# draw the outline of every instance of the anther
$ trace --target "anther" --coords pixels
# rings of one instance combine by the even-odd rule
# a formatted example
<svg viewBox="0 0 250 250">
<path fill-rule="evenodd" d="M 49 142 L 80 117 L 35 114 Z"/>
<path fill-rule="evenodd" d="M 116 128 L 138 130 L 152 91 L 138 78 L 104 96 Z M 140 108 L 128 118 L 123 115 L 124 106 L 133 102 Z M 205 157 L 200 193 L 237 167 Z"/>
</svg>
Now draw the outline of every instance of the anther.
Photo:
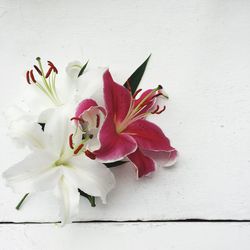
<svg viewBox="0 0 250 250">
<path fill-rule="evenodd" d="M 53 69 L 54 68 L 50 67 L 45 77 L 46 78 L 48 78 L 50 75 Z"/>
<path fill-rule="evenodd" d="M 74 154 L 78 154 L 81 149 L 83 148 L 84 144 L 81 144 L 75 149 Z"/>
<path fill-rule="evenodd" d="M 82 118 L 78 117 L 73 117 L 69 120 L 73 121 L 74 120 L 79 121 L 84 123 L 85 122 Z"/>
<path fill-rule="evenodd" d="M 31 80 L 35 83 L 36 83 L 35 76 L 34 78 L 33 70 L 31 70 L 30 73 Z"/>
<path fill-rule="evenodd" d="M 159 109 L 159 105 L 158 104 L 155 110 L 151 112 L 151 114 L 155 114 Z"/>
<path fill-rule="evenodd" d="M 34 67 L 40 76 L 42 76 L 42 73 L 40 69 L 35 65 L 34 66 Z"/>
<path fill-rule="evenodd" d="M 86 150 L 85 153 L 86 156 L 93 160 L 95 160 L 96 159 L 96 155 L 91 152 L 92 151 Z"/>
<path fill-rule="evenodd" d="M 143 90 L 142 89 L 138 89 L 133 95 L 132 97 L 135 99 L 138 94 L 139 93 Z"/>
<path fill-rule="evenodd" d="M 58 74 L 58 71 L 54 64 L 50 61 L 47 61 L 49 66 L 51 67 L 56 74 Z"/>
<path fill-rule="evenodd" d="M 100 124 L 100 115 L 97 114 L 96 117 L 96 128 L 98 128 Z"/>
<path fill-rule="evenodd" d="M 162 108 L 163 109 L 156 112 L 154 113 L 156 114 L 160 114 L 165 111 L 166 107 L 164 104 L 164 107 Z"/>
<path fill-rule="evenodd" d="M 30 72 L 28 70 L 26 73 L 26 79 L 29 85 L 30 83 L 31 85 L 30 78 Z"/>
<path fill-rule="evenodd" d="M 71 149 L 74 149 L 73 140 L 73 135 L 72 133 L 69 137 L 69 145 Z"/>
</svg>

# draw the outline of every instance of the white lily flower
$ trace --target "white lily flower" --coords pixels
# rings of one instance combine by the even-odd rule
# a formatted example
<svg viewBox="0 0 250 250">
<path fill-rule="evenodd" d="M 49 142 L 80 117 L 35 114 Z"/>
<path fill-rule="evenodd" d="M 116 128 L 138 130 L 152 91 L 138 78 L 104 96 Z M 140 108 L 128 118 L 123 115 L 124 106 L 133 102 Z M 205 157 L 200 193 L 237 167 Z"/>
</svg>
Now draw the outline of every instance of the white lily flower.
<svg viewBox="0 0 250 250">
<path fill-rule="evenodd" d="M 70 222 L 77 214 L 80 195 L 78 189 L 92 196 L 100 197 L 105 204 L 107 194 L 115 186 L 115 180 L 111 171 L 103 165 L 93 160 L 87 149 L 87 145 L 93 139 L 90 137 L 83 138 L 84 144 L 83 143 L 73 148 L 70 141 L 71 135 L 75 129 L 75 124 L 68 118 L 69 110 L 66 106 L 52 110 L 45 126 L 44 131 L 36 126 L 29 126 L 31 137 L 25 137 L 35 150 L 24 159 L 4 172 L 3 176 L 6 180 L 7 185 L 17 192 L 30 193 L 40 192 L 48 190 L 53 190 L 55 195 L 60 199 L 61 207 L 61 219 L 63 224 Z M 77 131 L 78 135 L 81 132 Z"/>
<path fill-rule="evenodd" d="M 26 140 L 27 137 L 33 137 L 32 131 L 36 131 L 30 129 L 30 126 L 34 126 L 40 129 L 38 123 L 45 123 L 50 118 L 51 112 L 59 107 L 66 106 L 71 107 L 72 113 L 72 117 L 78 104 L 83 100 L 89 98 L 93 98 L 98 101 L 98 105 L 104 106 L 103 105 L 102 91 L 99 90 L 102 85 L 104 68 L 99 68 L 95 70 L 91 70 L 86 72 L 79 78 L 72 76 L 72 74 L 78 75 L 82 67 L 81 63 L 77 61 L 68 64 L 66 70 L 68 77 L 64 75 L 64 80 L 58 79 L 60 81 L 56 82 L 56 78 L 58 71 L 52 62 L 48 61 L 49 68 L 46 74 L 39 57 L 37 58 L 38 66 L 34 66 L 34 70 L 28 71 L 26 75 L 28 83 L 30 84 L 25 99 L 22 103 L 12 107 L 4 112 L 6 117 L 9 122 L 9 135 L 20 145 L 25 145 L 30 140 Z"/>
</svg>

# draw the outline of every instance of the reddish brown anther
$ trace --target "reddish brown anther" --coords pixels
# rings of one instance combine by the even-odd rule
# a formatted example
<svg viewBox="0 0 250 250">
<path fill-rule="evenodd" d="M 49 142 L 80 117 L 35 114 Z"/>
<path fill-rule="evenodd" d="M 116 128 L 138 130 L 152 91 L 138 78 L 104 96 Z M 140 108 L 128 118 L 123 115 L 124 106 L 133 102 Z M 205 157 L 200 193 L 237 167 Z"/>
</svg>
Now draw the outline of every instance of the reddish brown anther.
<svg viewBox="0 0 250 250">
<path fill-rule="evenodd" d="M 51 67 L 56 74 L 58 74 L 58 71 L 54 64 L 50 61 L 47 61 L 49 66 Z"/>
<path fill-rule="evenodd" d="M 74 120 L 82 122 L 85 122 L 82 118 L 78 117 L 73 117 L 69 120 L 73 121 Z"/>
<path fill-rule="evenodd" d="M 31 70 L 30 73 L 31 80 L 35 83 L 36 83 L 35 76 L 34 78 L 33 70 Z"/>
<path fill-rule="evenodd" d="M 69 137 L 69 145 L 71 149 L 74 149 L 73 140 L 73 135 L 72 133 Z"/>
<path fill-rule="evenodd" d="M 157 105 L 156 109 L 150 113 L 155 114 L 159 109 L 159 105 Z"/>
<path fill-rule="evenodd" d="M 93 160 L 95 160 L 96 159 L 96 155 L 91 152 L 92 151 L 86 150 L 85 153 L 86 156 Z"/>
<path fill-rule="evenodd" d="M 154 113 L 156 114 L 160 114 L 165 111 L 166 107 L 164 104 L 164 107 L 160 110 Z"/>
<path fill-rule="evenodd" d="M 100 115 L 97 114 L 96 117 L 96 128 L 98 128 L 100 124 Z"/>
<path fill-rule="evenodd" d="M 142 91 L 142 89 L 138 89 L 133 95 L 134 100 L 138 94 Z"/>
<path fill-rule="evenodd" d="M 26 79 L 29 85 L 30 83 L 31 85 L 30 78 L 30 72 L 28 70 L 26 73 Z"/>
<path fill-rule="evenodd" d="M 46 74 L 45 78 L 48 78 L 50 75 L 53 69 L 51 66 Z"/>
<path fill-rule="evenodd" d="M 42 73 L 40 69 L 35 65 L 34 66 L 34 67 L 40 76 L 42 76 Z"/>
<path fill-rule="evenodd" d="M 84 144 L 81 144 L 75 149 L 74 154 L 78 154 L 81 149 L 83 148 Z"/>
</svg>

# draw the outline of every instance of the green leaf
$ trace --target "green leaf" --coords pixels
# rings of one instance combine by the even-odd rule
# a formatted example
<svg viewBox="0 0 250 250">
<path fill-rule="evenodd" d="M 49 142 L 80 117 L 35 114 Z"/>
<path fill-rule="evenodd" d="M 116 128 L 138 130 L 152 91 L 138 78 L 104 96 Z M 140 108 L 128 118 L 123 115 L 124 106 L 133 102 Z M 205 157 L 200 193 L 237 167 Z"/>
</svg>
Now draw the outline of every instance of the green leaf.
<svg viewBox="0 0 250 250">
<path fill-rule="evenodd" d="M 95 201 L 95 197 L 87 194 L 88 193 L 83 192 L 82 190 L 78 189 L 78 193 L 79 192 L 81 196 L 85 197 L 90 203 L 92 207 L 95 207 L 96 206 Z"/>
<path fill-rule="evenodd" d="M 146 67 L 151 56 L 151 53 L 148 57 L 136 70 L 128 79 L 123 86 L 129 89 L 133 95 L 135 93 L 144 74 Z"/>
<path fill-rule="evenodd" d="M 27 196 L 30 194 L 28 193 L 26 193 L 16 207 L 17 210 L 19 210 Z"/>
<path fill-rule="evenodd" d="M 85 70 L 87 66 L 89 61 L 86 62 L 86 63 L 81 69 L 78 75 L 78 79 L 84 72 L 84 70 Z"/>
<path fill-rule="evenodd" d="M 122 165 L 128 161 L 117 161 L 115 162 L 107 163 L 103 163 L 107 168 L 111 168 L 116 167 Z"/>
</svg>

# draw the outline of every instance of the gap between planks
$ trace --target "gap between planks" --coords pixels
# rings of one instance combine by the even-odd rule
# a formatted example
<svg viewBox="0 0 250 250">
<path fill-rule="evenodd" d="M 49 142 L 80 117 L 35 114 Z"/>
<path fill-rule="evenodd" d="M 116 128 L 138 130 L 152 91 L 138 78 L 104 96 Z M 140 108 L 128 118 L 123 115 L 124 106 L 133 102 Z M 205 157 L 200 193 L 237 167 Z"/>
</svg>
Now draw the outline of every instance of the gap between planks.
<svg viewBox="0 0 250 250">
<path fill-rule="evenodd" d="M 99 220 L 79 221 L 75 221 L 71 223 L 78 224 L 97 223 L 123 223 L 127 224 L 132 223 L 159 223 L 250 223 L 250 219 L 197 219 L 191 218 L 193 219 L 183 219 L 163 220 L 123 220 L 119 221 L 111 220 Z M 20 222 L 15 222 L 8 221 L 4 222 L 0 222 L 0 225 L 9 224 L 7 225 L 14 224 L 12 225 L 18 224 L 16 225 L 23 224 L 51 224 L 60 223 L 60 221 L 49 222 L 24 222 L 26 221 Z"/>
</svg>

